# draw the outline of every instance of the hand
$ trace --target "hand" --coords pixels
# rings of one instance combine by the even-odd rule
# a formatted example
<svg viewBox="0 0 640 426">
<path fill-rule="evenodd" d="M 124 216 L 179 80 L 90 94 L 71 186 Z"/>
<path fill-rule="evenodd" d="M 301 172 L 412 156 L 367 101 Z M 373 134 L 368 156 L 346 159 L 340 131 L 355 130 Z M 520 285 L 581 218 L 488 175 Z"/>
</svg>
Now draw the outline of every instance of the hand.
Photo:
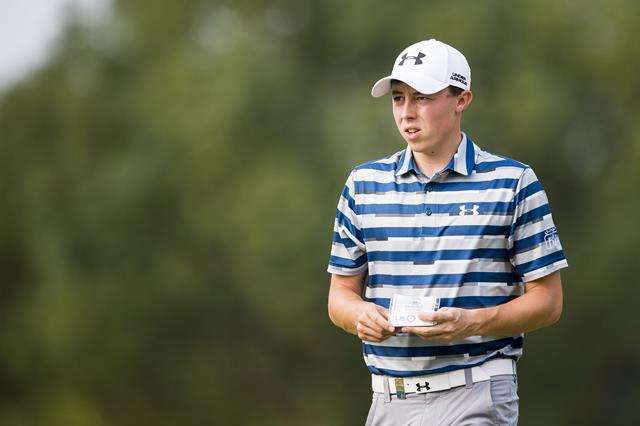
<svg viewBox="0 0 640 426">
<path fill-rule="evenodd" d="M 380 306 L 370 302 L 366 302 L 363 309 L 358 315 L 356 319 L 356 331 L 359 338 L 364 341 L 377 342 L 382 342 L 395 333 L 395 329 L 388 321 L 388 310 Z"/>
<path fill-rule="evenodd" d="M 422 312 L 418 315 L 421 320 L 434 322 L 437 324 L 433 326 L 403 327 L 400 331 L 414 334 L 425 340 L 436 340 L 445 343 L 449 343 L 456 340 L 461 340 L 467 337 L 478 334 L 477 331 L 480 325 L 479 319 L 478 310 L 444 307 L 435 312 Z"/>
</svg>

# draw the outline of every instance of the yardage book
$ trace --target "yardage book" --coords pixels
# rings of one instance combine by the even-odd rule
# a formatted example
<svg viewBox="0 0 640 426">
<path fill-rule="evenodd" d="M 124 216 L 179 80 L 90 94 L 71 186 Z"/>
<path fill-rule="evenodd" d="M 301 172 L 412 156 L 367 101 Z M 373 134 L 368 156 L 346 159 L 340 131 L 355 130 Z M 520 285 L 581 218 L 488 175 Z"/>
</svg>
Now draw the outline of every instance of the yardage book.
<svg viewBox="0 0 640 426">
<path fill-rule="evenodd" d="M 439 307 L 439 299 L 435 297 L 421 296 L 416 297 L 412 296 L 407 296 L 399 294 L 394 294 L 391 299 L 389 309 L 389 321 L 394 327 L 403 326 L 429 326 L 436 325 L 432 322 L 428 322 L 421 320 L 418 316 L 419 312 L 424 311 L 428 311 L 435 312 Z"/>
</svg>

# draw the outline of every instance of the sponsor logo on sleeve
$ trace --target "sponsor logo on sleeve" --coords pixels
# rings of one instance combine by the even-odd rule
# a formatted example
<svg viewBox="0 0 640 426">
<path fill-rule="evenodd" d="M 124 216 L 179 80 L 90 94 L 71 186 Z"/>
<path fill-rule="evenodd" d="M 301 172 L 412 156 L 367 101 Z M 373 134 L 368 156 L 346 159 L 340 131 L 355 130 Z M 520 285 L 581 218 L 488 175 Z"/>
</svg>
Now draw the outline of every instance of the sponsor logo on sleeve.
<svg viewBox="0 0 640 426">
<path fill-rule="evenodd" d="M 544 236 L 544 240 L 545 244 L 547 250 L 552 251 L 561 249 L 560 240 L 556 228 L 552 226 L 552 228 L 545 230 Z"/>
</svg>

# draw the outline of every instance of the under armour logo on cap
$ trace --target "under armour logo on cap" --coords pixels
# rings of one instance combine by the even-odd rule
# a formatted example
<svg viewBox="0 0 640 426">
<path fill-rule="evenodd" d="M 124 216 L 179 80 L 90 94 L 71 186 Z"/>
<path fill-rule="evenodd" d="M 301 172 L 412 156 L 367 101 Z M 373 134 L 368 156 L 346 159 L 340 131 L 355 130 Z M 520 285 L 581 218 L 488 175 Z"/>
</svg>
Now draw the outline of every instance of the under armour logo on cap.
<svg viewBox="0 0 640 426">
<path fill-rule="evenodd" d="M 433 94 L 451 85 L 466 90 L 471 90 L 471 70 L 465 57 L 461 52 L 449 45 L 434 39 L 430 39 L 415 43 L 401 50 L 395 60 L 391 74 L 380 79 L 374 84 L 371 90 L 372 96 L 379 97 L 391 91 L 391 82 L 395 80 L 405 83 L 417 91 L 424 94 Z"/>
<path fill-rule="evenodd" d="M 423 52 L 418 52 L 418 56 L 410 56 L 406 53 L 403 54 L 401 58 L 402 59 L 398 64 L 398 66 L 402 66 L 407 59 L 413 59 L 415 60 L 414 65 L 419 65 L 423 64 L 422 60 L 420 60 L 426 56 Z"/>
</svg>

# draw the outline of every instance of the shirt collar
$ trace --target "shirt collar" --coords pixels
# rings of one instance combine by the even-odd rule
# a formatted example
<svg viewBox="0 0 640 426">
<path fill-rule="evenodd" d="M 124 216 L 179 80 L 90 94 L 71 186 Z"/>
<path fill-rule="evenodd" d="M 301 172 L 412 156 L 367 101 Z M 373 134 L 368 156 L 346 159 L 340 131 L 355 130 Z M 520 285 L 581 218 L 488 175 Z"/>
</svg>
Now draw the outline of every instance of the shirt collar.
<svg viewBox="0 0 640 426">
<path fill-rule="evenodd" d="M 466 134 L 462 131 L 462 138 L 457 150 L 443 170 L 451 170 L 468 177 L 475 168 L 475 152 L 479 149 Z M 402 152 L 398 160 L 399 167 L 394 175 L 399 176 L 411 171 L 417 174 L 421 174 L 414 160 L 412 151 L 408 145 L 404 152 Z"/>
</svg>

